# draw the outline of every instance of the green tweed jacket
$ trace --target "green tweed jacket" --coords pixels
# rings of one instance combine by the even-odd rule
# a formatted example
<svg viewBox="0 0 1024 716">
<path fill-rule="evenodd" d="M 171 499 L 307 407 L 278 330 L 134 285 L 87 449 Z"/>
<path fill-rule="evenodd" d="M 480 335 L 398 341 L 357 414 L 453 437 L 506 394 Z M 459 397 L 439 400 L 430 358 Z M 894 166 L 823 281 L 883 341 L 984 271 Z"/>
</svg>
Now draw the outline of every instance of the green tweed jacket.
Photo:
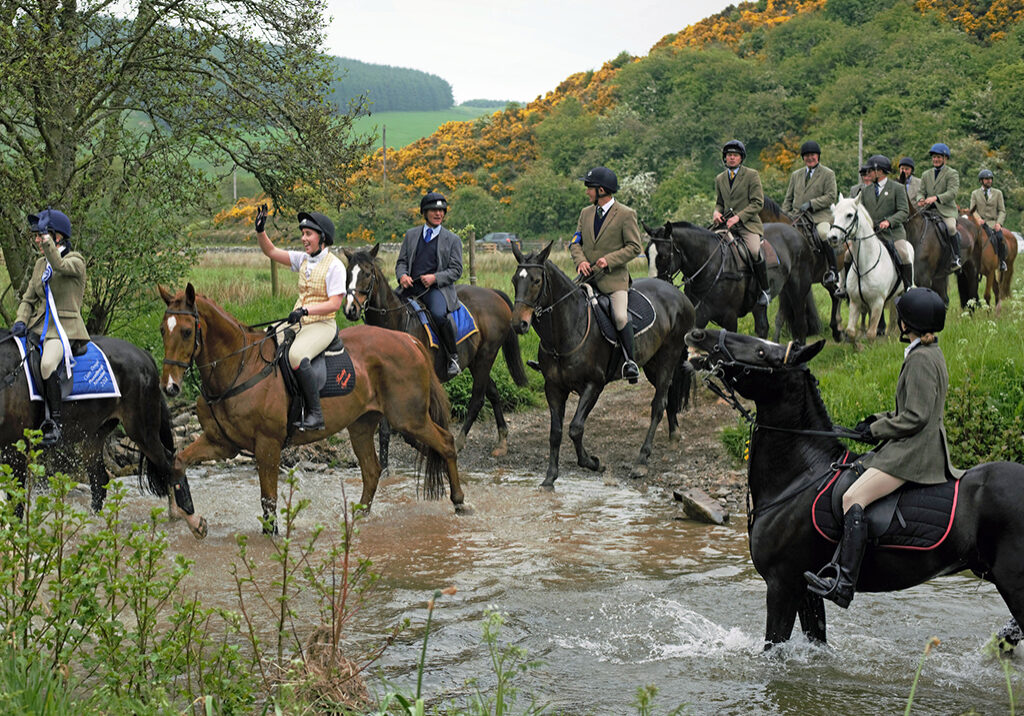
<svg viewBox="0 0 1024 716">
<path fill-rule="evenodd" d="M 837 200 L 838 196 L 837 182 L 833 170 L 820 164 L 814 169 L 810 181 L 807 180 L 807 167 L 794 171 L 791 175 L 785 198 L 782 205 L 782 211 L 793 214 L 803 203 L 810 202 L 811 220 L 816 224 L 824 222 L 831 222 L 833 217 L 830 208 Z"/>
<path fill-rule="evenodd" d="M 989 224 L 997 223 L 1001 225 L 1005 222 L 1006 214 L 1003 193 L 998 189 L 992 188 L 986 198 L 984 188 L 979 188 L 972 191 L 970 203 L 969 213 L 977 213 L 978 216 Z"/>
<path fill-rule="evenodd" d="M 936 177 L 933 167 L 925 171 L 921 177 L 921 186 L 917 196 L 917 202 L 930 196 L 936 196 L 938 200 L 934 205 L 941 217 L 948 218 L 955 217 L 957 213 L 956 197 L 959 189 L 959 177 L 958 172 L 947 165 L 943 165 Z"/>
<path fill-rule="evenodd" d="M 717 195 L 715 209 L 724 215 L 730 211 L 740 219 L 739 227 L 763 236 L 763 225 L 759 215 L 764 203 L 763 190 L 759 174 L 756 170 L 740 165 L 731 186 L 728 177 L 728 169 L 716 176 L 715 183 Z"/>
<path fill-rule="evenodd" d="M 44 256 L 36 260 L 31 278 L 17 310 L 16 320 L 26 323 L 29 330 L 38 333 L 42 332 L 47 303 L 41 277 L 48 263 L 54 268 L 49 283 L 59 318 L 69 340 L 89 340 L 89 335 L 81 315 L 86 279 L 86 267 L 84 258 L 79 252 L 71 251 L 62 257 L 52 239 L 48 238 L 41 243 Z"/>
<path fill-rule="evenodd" d="M 640 239 L 640 232 L 635 211 L 616 200 L 612 203 L 596 237 L 594 231 L 595 205 L 590 205 L 581 210 L 574 239 L 570 246 L 570 252 L 576 266 L 585 260 L 592 264 L 602 257 L 608 261 L 608 270 L 599 273 L 593 284 L 601 293 L 609 293 L 620 290 L 628 290 L 630 282 L 627 266 L 628 262 L 643 252 L 643 246 Z"/>
<path fill-rule="evenodd" d="M 885 219 L 891 223 L 889 228 L 878 232 L 879 237 L 893 241 L 906 239 L 906 233 L 903 225 L 909 216 L 909 204 L 904 185 L 897 183 L 890 179 L 885 184 L 879 195 L 875 196 L 874 185 L 868 185 L 859 194 L 859 199 L 870 215 L 875 226 Z"/>
</svg>

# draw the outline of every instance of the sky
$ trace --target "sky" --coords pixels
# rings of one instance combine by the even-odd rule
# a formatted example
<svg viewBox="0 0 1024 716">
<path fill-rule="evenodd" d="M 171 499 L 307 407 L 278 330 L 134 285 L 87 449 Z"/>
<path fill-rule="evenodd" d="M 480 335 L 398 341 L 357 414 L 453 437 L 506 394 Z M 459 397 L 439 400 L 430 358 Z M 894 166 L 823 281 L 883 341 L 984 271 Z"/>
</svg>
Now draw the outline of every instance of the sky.
<svg viewBox="0 0 1024 716">
<path fill-rule="evenodd" d="M 328 16 L 332 18 L 326 34 L 326 53 L 367 62 L 423 70 L 450 82 L 456 103 L 472 99 L 512 100 L 525 103 L 550 91 L 571 74 L 598 68 L 624 50 L 635 56 L 644 56 L 659 39 L 734 4 L 736 0 L 589 0 L 571 3 L 554 0 L 515 0 L 500 2 L 489 0 L 328 0 Z"/>
</svg>

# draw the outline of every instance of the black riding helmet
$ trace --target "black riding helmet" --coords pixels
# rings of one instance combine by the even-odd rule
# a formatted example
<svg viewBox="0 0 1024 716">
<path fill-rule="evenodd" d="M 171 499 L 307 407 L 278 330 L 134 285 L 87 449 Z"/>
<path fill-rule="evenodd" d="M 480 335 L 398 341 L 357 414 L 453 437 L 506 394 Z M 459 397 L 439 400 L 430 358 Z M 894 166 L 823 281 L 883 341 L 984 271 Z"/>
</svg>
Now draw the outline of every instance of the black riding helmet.
<svg viewBox="0 0 1024 716">
<path fill-rule="evenodd" d="M 867 161 L 867 166 L 873 170 L 883 170 L 886 174 L 890 173 L 892 168 L 890 160 L 884 155 L 877 154 L 870 157 Z"/>
<path fill-rule="evenodd" d="M 599 166 L 589 170 L 586 175 L 579 178 L 588 187 L 603 187 L 609 194 L 613 194 L 618 191 L 619 186 L 616 174 L 611 170 L 605 167 Z"/>
<path fill-rule="evenodd" d="M 914 160 L 910 157 L 904 157 L 899 160 L 898 166 L 908 166 L 914 170 L 915 166 Z"/>
<path fill-rule="evenodd" d="M 440 192 L 429 192 L 421 199 L 420 206 L 421 215 L 429 209 L 442 209 L 446 214 L 448 207 L 446 199 Z"/>
<path fill-rule="evenodd" d="M 910 289 L 899 298 L 896 303 L 897 313 L 905 328 L 901 335 L 901 339 L 908 330 L 920 335 L 928 333 L 937 333 L 943 329 L 946 315 L 946 304 L 938 294 L 932 289 L 923 287 L 916 287 Z"/>
<path fill-rule="evenodd" d="M 298 213 L 299 229 L 308 228 L 315 231 L 321 235 L 321 242 L 323 246 L 329 246 L 333 245 L 335 228 L 332 221 L 322 213 L 313 211 L 315 212 L 302 212 Z"/>
<path fill-rule="evenodd" d="M 803 143 L 800 149 L 800 155 L 804 156 L 808 154 L 821 154 L 821 150 L 820 146 L 816 141 L 808 140 Z"/>
<path fill-rule="evenodd" d="M 992 171 L 988 169 L 982 169 L 979 173 L 978 177 L 979 181 L 986 179 L 994 179 L 994 175 Z"/>
<path fill-rule="evenodd" d="M 738 153 L 741 157 L 745 161 L 746 153 L 745 145 L 740 140 L 734 139 L 724 143 L 722 150 L 722 159 L 725 160 L 725 155 L 731 151 Z"/>
</svg>

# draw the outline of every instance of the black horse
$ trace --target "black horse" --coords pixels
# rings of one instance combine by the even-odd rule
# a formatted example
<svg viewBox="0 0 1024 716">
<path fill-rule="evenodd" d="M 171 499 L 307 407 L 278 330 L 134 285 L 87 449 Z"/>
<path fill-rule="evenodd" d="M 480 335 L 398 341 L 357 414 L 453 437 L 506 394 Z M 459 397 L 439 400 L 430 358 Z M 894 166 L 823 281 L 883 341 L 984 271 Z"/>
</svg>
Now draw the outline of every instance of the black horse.
<svg viewBox="0 0 1024 716">
<path fill-rule="evenodd" d="M 752 507 L 748 510 L 748 531 L 753 564 L 767 583 L 766 648 L 789 639 L 797 614 L 808 640 L 826 642 L 825 614 L 821 598 L 809 592 L 802 573 L 817 570 L 832 558 L 835 546 L 817 533 L 810 517 L 817 491 L 834 472 L 846 451 L 838 439 L 812 375 L 805 364 L 823 348 L 824 340 L 806 347 L 795 343 L 786 347 L 735 333 L 697 329 L 687 334 L 686 344 L 706 354 L 694 362 L 703 363 L 726 388 L 756 402 L 756 417 L 750 441 L 748 479 Z M 1014 463 L 986 463 L 970 469 L 961 480 L 954 518 L 945 539 L 932 550 L 868 547 L 856 591 L 881 592 L 905 589 L 935 577 L 968 569 L 995 585 L 1018 623 L 1024 616 L 1024 490 L 1024 466 Z"/>
<path fill-rule="evenodd" d="M 677 274 L 682 274 L 685 293 L 695 306 L 697 327 L 704 327 L 711 321 L 731 331 L 736 331 L 738 319 L 753 309 L 759 293 L 752 273 L 738 257 L 737 253 L 722 235 L 686 222 L 667 222 L 664 226 L 653 228 L 643 225 L 656 249 L 657 277 L 670 282 Z M 764 240 L 778 255 L 778 262 L 769 261 L 768 276 L 772 294 L 780 297 L 779 307 L 796 340 L 805 340 L 808 334 L 807 302 L 812 282 L 811 274 L 812 252 L 798 231 L 791 226 L 775 223 L 765 225 Z M 766 316 L 755 311 L 755 333 L 765 339 L 769 330 Z"/>
<path fill-rule="evenodd" d="M 545 393 L 550 413 L 549 460 L 544 486 L 552 486 L 558 475 L 558 464 L 566 402 L 571 391 L 580 396 L 569 432 L 575 446 L 579 466 L 596 471 L 602 470 L 600 459 L 587 453 L 583 443 L 584 424 L 606 384 L 619 376 L 616 359 L 622 351 L 604 338 L 597 325 L 596 311 L 586 291 L 547 259 L 553 244 L 549 243 L 543 250 L 524 256 L 516 246 L 512 248 L 518 263 L 513 279 L 515 298 L 511 325 L 518 334 L 524 334 L 533 326 L 540 339 L 539 364 L 545 380 Z M 666 409 L 670 442 L 677 439 L 677 417 L 688 395 L 691 374 L 685 359 L 684 335 L 694 324 L 694 310 L 689 300 L 671 285 L 655 279 L 640 279 L 633 287 L 649 301 L 655 312 L 654 323 L 635 338 L 636 361 L 655 388 L 649 428 L 631 475 L 637 477 L 647 475 L 647 464 L 656 430 Z"/>
<path fill-rule="evenodd" d="M 187 481 L 174 484 L 173 473 L 174 444 L 170 412 L 160 390 L 159 373 L 151 356 L 134 345 L 115 338 L 96 336 L 92 340 L 106 355 L 119 387 L 121 397 L 64 401 L 62 412 L 62 443 L 47 452 L 59 469 L 72 473 L 83 467 L 91 489 L 91 507 L 97 511 L 103 506 L 109 477 L 103 461 L 104 442 L 113 429 L 121 422 L 126 434 L 141 450 L 139 484 L 158 496 L 167 496 L 173 484 L 179 507 L 190 514 L 192 510 Z M 0 454 L 22 481 L 25 476 L 25 457 L 14 446 L 28 428 L 34 428 L 40 424 L 44 410 L 42 401 L 30 401 L 22 356 L 7 330 L 0 332 L 0 409 L 4 418 L 0 427 Z"/>
</svg>

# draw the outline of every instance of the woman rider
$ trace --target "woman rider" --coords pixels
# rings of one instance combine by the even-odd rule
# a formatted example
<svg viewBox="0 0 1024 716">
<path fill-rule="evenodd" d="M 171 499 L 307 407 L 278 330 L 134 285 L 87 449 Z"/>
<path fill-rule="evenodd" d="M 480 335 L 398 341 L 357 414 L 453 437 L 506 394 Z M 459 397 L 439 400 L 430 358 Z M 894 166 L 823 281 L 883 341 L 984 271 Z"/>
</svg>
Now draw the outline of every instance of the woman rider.
<svg viewBox="0 0 1024 716">
<path fill-rule="evenodd" d="M 315 373 L 311 366 L 311 360 L 326 349 L 338 334 L 335 316 L 342 304 L 345 292 L 347 273 L 344 263 L 329 251 L 334 239 L 334 225 L 328 217 L 318 212 L 300 212 L 298 216 L 303 251 L 288 251 L 276 248 L 266 233 L 267 205 L 260 205 L 256 216 L 255 229 L 261 250 L 271 260 L 286 265 L 299 274 L 299 296 L 287 320 L 278 330 L 279 341 L 284 330 L 290 327 L 296 334 L 288 352 L 289 364 L 298 381 L 304 404 L 304 417 L 293 425 L 302 431 L 314 431 L 324 429 L 324 425 Z"/>
<path fill-rule="evenodd" d="M 912 288 L 901 296 L 896 304 L 902 341 L 909 342 L 897 384 L 895 410 L 871 415 L 854 427 L 865 443 L 883 441 L 882 446 L 857 460 L 864 472 L 843 495 L 844 533 L 837 550 L 838 563 L 834 560 L 817 573 L 804 572 L 811 591 L 846 609 L 853 597 L 867 540 L 867 527 L 863 520 L 863 511 L 873 502 L 893 492 L 905 483 L 938 484 L 950 479 L 958 479 L 963 473 L 952 466 L 943 421 L 943 413 L 948 384 L 947 367 L 936 335 L 944 326 L 946 307 L 940 296 L 930 288 Z"/>
<path fill-rule="evenodd" d="M 72 343 L 87 342 L 90 338 L 81 314 L 86 282 L 86 268 L 84 256 L 72 250 L 71 237 L 72 229 L 70 219 L 60 211 L 48 209 L 27 217 L 37 249 L 43 254 L 35 263 L 31 278 L 19 305 L 11 332 L 21 338 L 32 332 L 27 341 L 31 345 L 42 345 L 40 368 L 43 381 L 42 391 L 45 404 L 45 416 L 41 428 L 43 435 L 41 443 L 45 448 L 59 443 L 62 396 L 58 369 L 62 364 L 67 378 L 71 375 Z"/>
</svg>

